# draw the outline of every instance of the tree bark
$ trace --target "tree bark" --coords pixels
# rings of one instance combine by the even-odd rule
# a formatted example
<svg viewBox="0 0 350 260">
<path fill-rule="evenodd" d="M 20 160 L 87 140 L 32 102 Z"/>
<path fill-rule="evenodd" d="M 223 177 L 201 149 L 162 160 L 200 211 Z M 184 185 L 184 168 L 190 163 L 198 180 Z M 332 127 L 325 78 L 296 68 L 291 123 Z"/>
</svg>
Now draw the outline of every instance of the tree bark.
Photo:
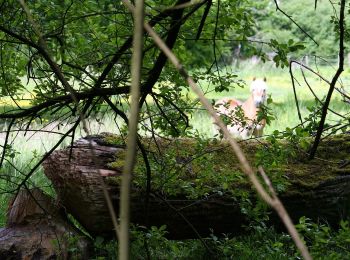
<svg viewBox="0 0 350 260">
<path fill-rule="evenodd" d="M 113 234 L 113 227 L 99 182 L 98 172 L 109 183 L 108 187 L 116 209 L 118 209 L 119 195 L 119 184 L 107 180 L 121 175 L 121 169 L 109 167 L 109 163 L 123 157 L 125 152 L 125 147 L 112 145 L 106 142 L 103 136 L 91 136 L 97 160 L 92 160 L 87 139 L 80 139 L 71 147 L 54 152 L 44 163 L 45 173 L 52 182 L 57 193 L 59 202 L 75 217 L 90 234 L 94 236 L 98 235 L 107 236 Z M 320 156 L 325 156 L 317 161 L 310 162 L 305 160 L 306 156 L 300 156 L 294 160 L 286 163 L 278 169 L 288 179 L 290 184 L 286 190 L 278 194 L 295 223 L 302 215 L 317 221 L 325 221 L 332 225 L 337 225 L 341 219 L 348 216 L 350 201 L 350 166 L 349 161 L 350 135 L 332 139 L 320 146 Z M 247 215 L 242 213 L 240 200 L 229 194 L 219 192 L 207 195 L 199 199 L 189 199 L 186 194 L 168 195 L 153 189 L 149 199 L 148 208 L 146 208 L 146 195 L 143 188 L 133 186 L 131 200 L 131 222 L 144 226 L 157 226 L 166 225 L 169 232 L 168 237 L 178 239 L 195 238 L 194 228 L 202 236 L 208 236 L 212 229 L 215 234 L 227 233 L 238 234 L 245 230 L 242 226 L 250 224 Z M 242 146 L 246 152 L 250 152 L 252 158 L 259 144 L 258 142 L 248 142 Z M 223 143 L 212 145 L 220 151 L 219 157 L 230 156 L 229 148 Z M 237 188 L 248 191 L 252 202 L 256 201 L 256 194 L 247 183 Z M 276 227 L 283 227 L 273 212 L 270 219 Z M 177 145 L 187 150 L 186 140 L 176 140 Z M 190 163 L 182 169 L 190 174 L 193 170 Z M 165 146 L 172 146 L 170 142 Z"/>
</svg>

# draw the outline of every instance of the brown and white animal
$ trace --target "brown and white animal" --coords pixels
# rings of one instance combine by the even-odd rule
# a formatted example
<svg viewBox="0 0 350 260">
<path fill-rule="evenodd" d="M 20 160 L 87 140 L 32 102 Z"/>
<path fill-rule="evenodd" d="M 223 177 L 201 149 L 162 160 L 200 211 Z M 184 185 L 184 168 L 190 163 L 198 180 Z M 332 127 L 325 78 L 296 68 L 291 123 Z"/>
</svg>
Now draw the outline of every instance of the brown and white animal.
<svg viewBox="0 0 350 260">
<path fill-rule="evenodd" d="M 258 79 L 254 78 L 251 84 L 250 90 L 251 94 L 248 99 L 244 103 L 238 100 L 233 98 L 224 98 L 217 101 L 214 106 L 218 114 L 227 116 L 230 122 L 228 122 L 227 127 L 230 133 L 231 133 L 237 137 L 244 139 L 251 137 L 253 135 L 257 137 L 262 136 L 266 121 L 265 119 L 260 120 L 260 122 L 257 121 L 258 117 L 258 113 L 261 108 L 261 106 L 265 104 L 266 100 L 266 95 L 267 89 L 266 78 L 262 79 Z"/>
</svg>

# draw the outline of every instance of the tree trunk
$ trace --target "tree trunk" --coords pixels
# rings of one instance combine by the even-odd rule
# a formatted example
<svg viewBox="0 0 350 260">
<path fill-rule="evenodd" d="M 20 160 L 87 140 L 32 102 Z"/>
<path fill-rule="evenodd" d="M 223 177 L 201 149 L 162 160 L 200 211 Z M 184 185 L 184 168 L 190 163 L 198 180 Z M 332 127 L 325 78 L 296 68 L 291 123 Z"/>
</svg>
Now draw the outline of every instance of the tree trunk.
<svg viewBox="0 0 350 260">
<path fill-rule="evenodd" d="M 101 176 L 105 179 L 116 210 L 118 210 L 119 192 L 118 178 L 121 174 L 121 167 L 111 167 L 111 163 L 120 160 L 124 157 L 125 148 L 121 146 L 114 146 L 106 142 L 106 137 L 94 136 L 78 140 L 72 147 L 54 152 L 44 163 L 45 173 L 52 182 L 57 193 L 59 201 L 82 225 L 91 235 L 111 235 L 113 228 L 100 184 Z M 302 156 L 287 162 L 277 169 L 288 179 L 289 185 L 285 191 L 281 193 L 280 197 L 295 222 L 302 216 L 306 216 L 316 221 L 323 220 L 332 225 L 338 224 L 341 219 L 348 215 L 350 203 L 350 168 L 349 164 L 350 136 L 343 136 L 332 139 L 320 146 L 318 159 L 313 161 L 305 161 Z M 237 234 L 244 230 L 241 226 L 249 224 L 247 216 L 242 213 L 242 205 L 239 198 L 225 192 L 217 192 L 205 195 L 200 198 L 192 199 L 186 193 L 166 194 L 161 190 L 152 190 L 147 204 L 145 189 L 134 185 L 131 197 L 131 221 L 136 224 L 147 226 L 154 226 L 166 225 L 169 232 L 169 237 L 179 239 L 196 237 L 193 228 L 202 236 L 207 236 L 212 230 L 217 234 L 226 233 Z M 210 157 L 214 162 L 213 170 L 215 174 L 220 174 L 228 168 L 238 167 L 234 156 L 225 143 L 214 143 L 200 149 L 204 151 L 211 151 L 217 153 L 217 157 Z M 160 142 L 157 146 L 166 147 L 176 146 L 175 162 L 187 161 L 181 168 L 187 178 L 193 178 L 198 165 L 192 164 L 196 156 L 186 154 L 186 158 L 180 156 L 183 151 L 192 150 L 188 148 L 195 146 L 193 142 L 185 139 L 172 142 Z M 259 142 L 246 142 L 242 147 L 252 160 Z M 246 181 L 241 184 L 237 184 L 237 189 L 249 192 L 249 197 L 254 203 L 255 193 Z M 270 220 L 277 226 L 282 226 L 273 213 Z M 90 146 L 91 140 L 97 160 L 93 160 Z M 153 149 L 151 144 L 148 149 Z M 228 158 L 233 158 L 230 163 Z"/>
</svg>

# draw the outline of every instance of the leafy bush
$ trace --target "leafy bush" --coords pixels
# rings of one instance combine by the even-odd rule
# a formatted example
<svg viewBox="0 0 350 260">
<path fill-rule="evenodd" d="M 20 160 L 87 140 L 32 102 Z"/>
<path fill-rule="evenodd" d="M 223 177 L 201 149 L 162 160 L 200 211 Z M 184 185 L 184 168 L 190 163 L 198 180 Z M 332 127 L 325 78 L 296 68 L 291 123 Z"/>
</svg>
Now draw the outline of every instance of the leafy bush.
<svg viewBox="0 0 350 260">
<path fill-rule="evenodd" d="M 255 227 L 247 235 L 235 237 L 224 235 L 218 236 L 212 233 L 211 237 L 204 239 L 206 247 L 198 240 L 186 240 L 180 241 L 168 240 L 165 236 L 167 233 L 165 226 L 158 227 L 152 227 L 148 230 L 143 227 L 133 227 L 132 232 L 131 259 L 229 259 L 252 260 L 269 259 L 274 260 L 281 259 L 301 259 L 301 255 L 296 248 L 289 234 L 276 232 L 273 228 L 259 225 Z M 323 224 L 317 224 L 302 216 L 297 227 L 298 230 L 307 244 L 312 255 L 316 259 L 350 259 L 350 228 L 348 221 L 341 221 L 339 231 L 332 230 L 329 226 Z M 116 250 L 118 244 L 114 241 L 104 241 L 99 237 L 95 243 L 95 259 L 117 259 Z"/>
</svg>

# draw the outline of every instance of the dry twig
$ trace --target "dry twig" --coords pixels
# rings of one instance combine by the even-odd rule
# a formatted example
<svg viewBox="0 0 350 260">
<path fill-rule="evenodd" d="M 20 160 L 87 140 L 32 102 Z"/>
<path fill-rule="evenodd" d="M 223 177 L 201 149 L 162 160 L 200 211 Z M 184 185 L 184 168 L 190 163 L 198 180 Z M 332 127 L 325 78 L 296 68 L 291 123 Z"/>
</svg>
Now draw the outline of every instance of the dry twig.
<svg viewBox="0 0 350 260">
<path fill-rule="evenodd" d="M 136 1 L 136 6 L 134 14 L 134 26 L 133 49 L 131 64 L 131 109 L 129 123 L 129 129 L 127 141 L 127 146 L 125 164 L 123 171 L 120 195 L 120 228 L 119 251 L 119 259 L 124 260 L 129 259 L 129 253 L 130 249 L 129 242 L 130 210 L 130 192 L 131 178 L 136 159 L 137 130 L 139 114 L 140 83 L 141 79 L 142 56 L 143 40 L 144 7 L 144 0 Z"/>
</svg>

